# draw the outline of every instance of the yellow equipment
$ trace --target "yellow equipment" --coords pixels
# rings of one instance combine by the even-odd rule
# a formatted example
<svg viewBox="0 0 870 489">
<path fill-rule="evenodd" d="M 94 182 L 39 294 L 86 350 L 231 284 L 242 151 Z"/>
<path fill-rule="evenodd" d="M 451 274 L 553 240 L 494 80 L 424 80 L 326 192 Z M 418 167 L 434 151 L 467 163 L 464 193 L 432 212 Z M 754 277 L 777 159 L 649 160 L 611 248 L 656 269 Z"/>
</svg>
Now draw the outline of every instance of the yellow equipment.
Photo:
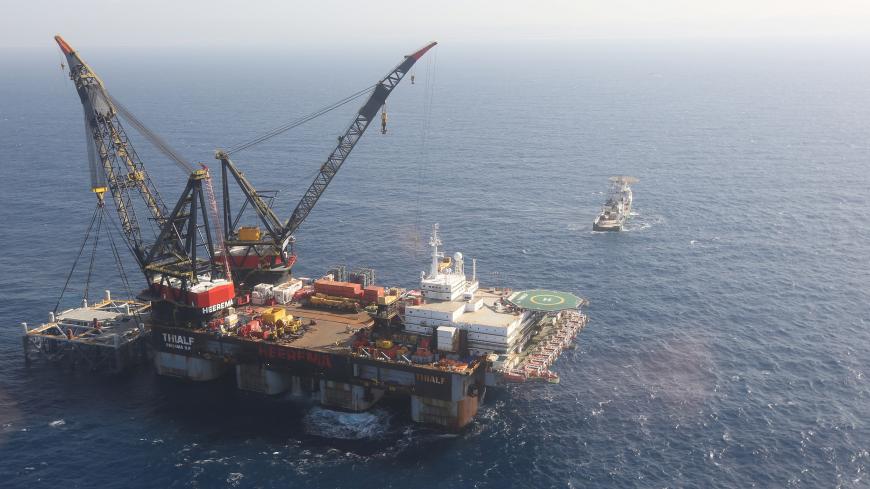
<svg viewBox="0 0 870 489">
<path fill-rule="evenodd" d="M 286 323 L 287 319 L 285 319 L 287 315 L 285 309 L 276 307 L 271 309 L 264 312 L 261 316 L 262 321 L 267 324 L 276 324 L 280 319 Z M 290 316 L 289 320 L 292 320 L 292 316 Z"/>
<path fill-rule="evenodd" d="M 245 241 L 259 241 L 261 237 L 261 231 L 258 227 L 255 226 L 251 227 L 240 227 L 238 232 L 238 236 L 240 240 Z"/>
<path fill-rule="evenodd" d="M 289 320 L 285 325 L 285 331 L 294 334 L 298 333 L 302 325 L 301 320 L 296 319 L 294 320 Z"/>
<path fill-rule="evenodd" d="M 95 193 L 98 199 L 98 203 L 102 208 L 104 200 L 104 195 L 107 190 L 107 187 L 103 186 L 95 186 L 90 190 L 94 193 Z"/>
<path fill-rule="evenodd" d="M 383 349 L 389 349 L 393 347 L 393 342 L 390 340 L 381 340 L 376 343 L 378 348 Z"/>
<path fill-rule="evenodd" d="M 309 303 L 314 306 L 323 307 L 351 311 L 355 310 L 358 306 L 358 302 L 354 299 L 327 295 L 318 293 L 309 298 Z"/>
<path fill-rule="evenodd" d="M 302 325 L 302 320 L 294 319 L 292 315 L 288 315 L 285 319 L 280 319 L 275 322 L 275 332 L 276 338 L 283 338 L 287 334 L 294 334 L 298 333 Z"/>
</svg>

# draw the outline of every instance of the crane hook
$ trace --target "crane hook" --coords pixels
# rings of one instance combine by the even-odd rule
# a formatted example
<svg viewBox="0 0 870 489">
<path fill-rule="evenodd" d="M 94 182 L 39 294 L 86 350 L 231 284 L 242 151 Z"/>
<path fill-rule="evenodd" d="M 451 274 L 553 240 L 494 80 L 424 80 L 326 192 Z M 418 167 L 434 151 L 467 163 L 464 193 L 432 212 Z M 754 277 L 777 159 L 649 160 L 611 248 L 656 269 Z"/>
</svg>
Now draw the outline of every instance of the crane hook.
<svg viewBox="0 0 870 489">
<path fill-rule="evenodd" d="M 108 188 L 104 186 L 95 186 L 90 190 L 97 195 L 98 203 L 98 207 L 104 207 L 104 195 Z"/>
</svg>

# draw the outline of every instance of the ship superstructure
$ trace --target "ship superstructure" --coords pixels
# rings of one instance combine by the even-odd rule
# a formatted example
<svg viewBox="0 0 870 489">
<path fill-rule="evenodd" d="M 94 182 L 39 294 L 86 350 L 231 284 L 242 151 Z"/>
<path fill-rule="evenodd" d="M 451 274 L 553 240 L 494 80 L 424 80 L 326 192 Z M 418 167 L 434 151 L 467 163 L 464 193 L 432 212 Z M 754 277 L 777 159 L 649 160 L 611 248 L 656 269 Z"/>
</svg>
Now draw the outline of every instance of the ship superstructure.
<svg viewBox="0 0 870 489">
<path fill-rule="evenodd" d="M 598 231 L 622 231 L 626 220 L 630 217 L 633 200 L 633 194 L 630 185 L 638 181 L 636 178 L 627 176 L 614 176 L 610 178 L 610 185 L 607 196 L 607 199 L 600 212 L 593 222 L 593 230 Z"/>
<path fill-rule="evenodd" d="M 432 253 L 430 271 L 421 276 L 420 289 L 424 303 L 417 305 L 406 306 L 403 320 L 406 331 L 428 335 L 435 334 L 439 341 L 437 346 L 440 351 L 456 352 L 461 344 L 466 345 L 471 354 L 480 355 L 491 353 L 509 353 L 521 348 L 534 323 L 534 316 L 529 310 L 520 310 L 509 306 L 504 300 L 504 295 L 492 290 L 481 289 L 476 273 L 476 260 L 472 260 L 472 275 L 470 279 L 466 276 L 463 254 L 457 251 L 452 258 L 444 256 L 440 249 L 441 244 L 437 225 L 433 227 L 430 243 Z"/>
</svg>

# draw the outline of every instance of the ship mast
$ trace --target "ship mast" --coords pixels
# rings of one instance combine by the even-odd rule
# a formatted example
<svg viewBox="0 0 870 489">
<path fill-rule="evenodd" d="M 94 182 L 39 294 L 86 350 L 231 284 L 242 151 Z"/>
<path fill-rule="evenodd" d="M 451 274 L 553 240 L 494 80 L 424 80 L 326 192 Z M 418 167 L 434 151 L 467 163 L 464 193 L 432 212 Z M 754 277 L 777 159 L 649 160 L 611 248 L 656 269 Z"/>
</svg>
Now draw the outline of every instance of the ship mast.
<svg viewBox="0 0 870 489">
<path fill-rule="evenodd" d="M 443 253 L 439 252 L 439 247 L 442 243 L 438 235 L 439 224 L 435 223 L 432 228 L 432 233 L 430 237 L 429 243 L 432 248 L 432 260 L 430 270 L 429 277 L 433 278 L 437 276 L 439 272 L 439 266 L 440 260 L 443 256 Z"/>
</svg>

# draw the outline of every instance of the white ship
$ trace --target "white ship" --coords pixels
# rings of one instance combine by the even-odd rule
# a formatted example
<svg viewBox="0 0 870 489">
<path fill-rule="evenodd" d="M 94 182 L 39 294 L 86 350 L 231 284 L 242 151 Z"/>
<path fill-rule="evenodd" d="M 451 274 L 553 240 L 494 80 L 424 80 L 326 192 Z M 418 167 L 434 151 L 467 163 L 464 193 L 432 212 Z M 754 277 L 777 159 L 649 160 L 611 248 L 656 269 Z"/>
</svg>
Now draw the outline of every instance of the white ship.
<svg viewBox="0 0 870 489">
<path fill-rule="evenodd" d="M 615 176 L 610 178 L 611 183 L 607 199 L 601 211 L 593 222 L 593 231 L 621 231 L 627 218 L 630 216 L 633 199 L 633 195 L 630 185 L 638 181 L 636 178 L 627 176 Z"/>
</svg>

